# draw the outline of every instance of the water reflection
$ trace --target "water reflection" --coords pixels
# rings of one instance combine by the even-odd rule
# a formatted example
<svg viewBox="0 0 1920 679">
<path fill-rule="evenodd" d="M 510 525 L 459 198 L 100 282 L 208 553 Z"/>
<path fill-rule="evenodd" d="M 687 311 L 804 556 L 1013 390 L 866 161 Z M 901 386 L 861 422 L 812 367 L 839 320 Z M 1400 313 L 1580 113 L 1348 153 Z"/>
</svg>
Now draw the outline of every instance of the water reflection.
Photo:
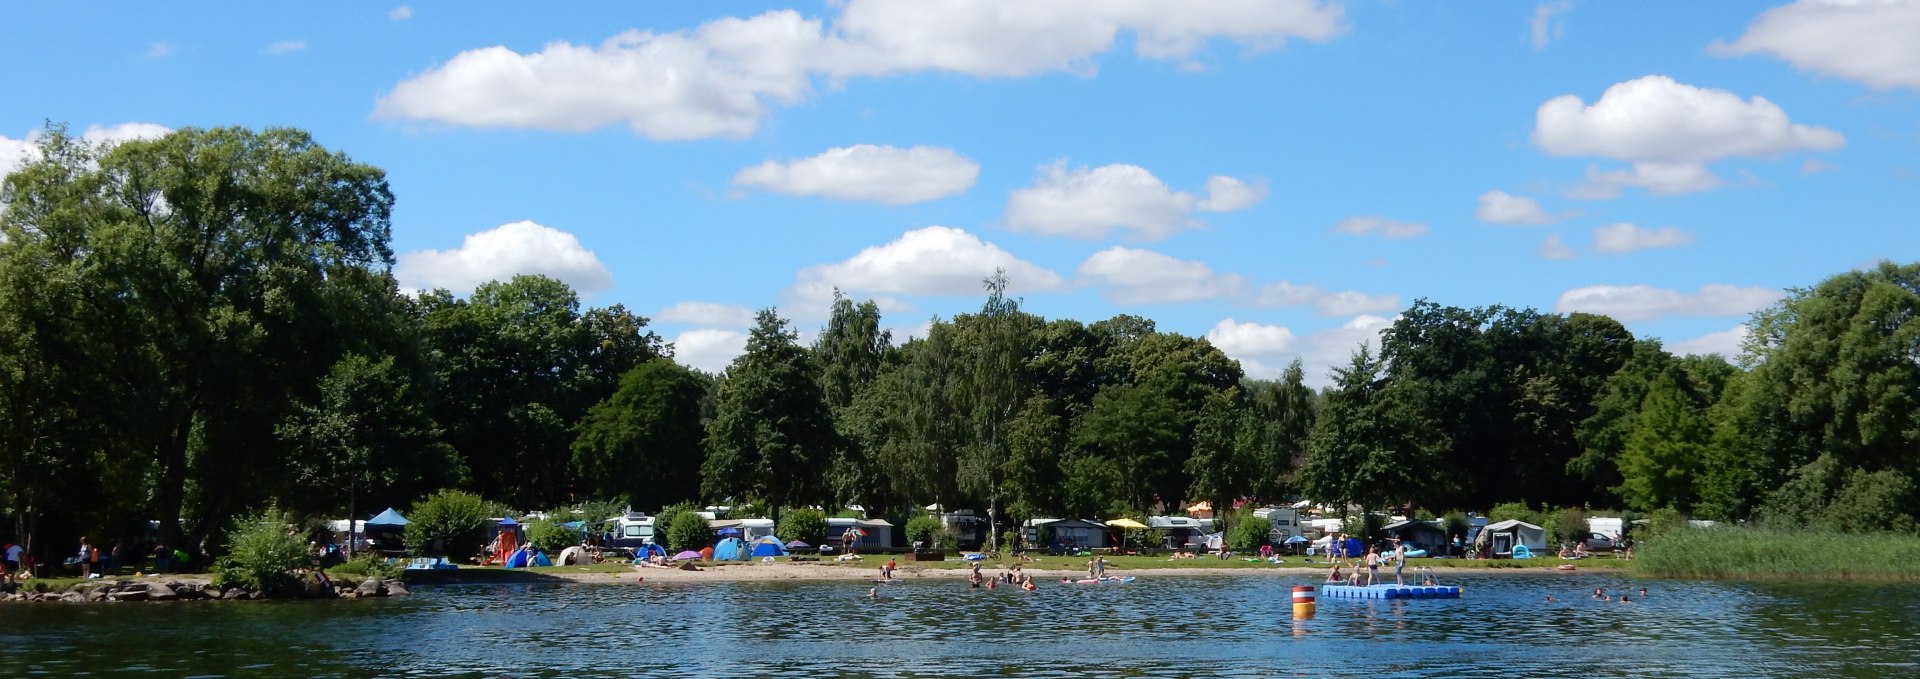
<svg viewBox="0 0 1920 679">
<path fill-rule="evenodd" d="M 423 588 L 411 599 L 371 601 L 8 606 L 0 614 L 0 673 L 61 676 L 83 673 L 227 676 L 756 676 L 794 674 L 851 677 L 1021 676 L 1031 677 L 1268 676 L 1607 676 L 1630 677 L 1821 676 L 1909 676 L 1920 668 L 1920 590 L 1909 586 L 1815 585 L 1761 586 L 1652 581 L 1583 574 L 1567 576 L 1486 575 L 1461 577 L 1462 599 L 1405 601 L 1320 599 L 1313 619 L 1293 620 L 1290 589 L 1300 578 L 1244 576 L 1149 578 L 1117 586 L 1046 585 L 1038 592 L 976 590 L 951 581 L 882 585 L 879 599 L 868 599 L 866 583 L 520 585 Z M 1597 602 L 1586 595 L 1598 586 L 1616 598 Z"/>
</svg>

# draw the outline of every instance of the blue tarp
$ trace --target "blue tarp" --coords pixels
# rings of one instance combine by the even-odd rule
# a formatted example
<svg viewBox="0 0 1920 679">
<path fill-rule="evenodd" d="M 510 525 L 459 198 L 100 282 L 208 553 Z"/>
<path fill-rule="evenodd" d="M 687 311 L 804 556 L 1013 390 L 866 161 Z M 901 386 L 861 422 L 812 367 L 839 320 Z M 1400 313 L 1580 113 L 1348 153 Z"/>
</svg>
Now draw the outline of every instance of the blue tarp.
<svg viewBox="0 0 1920 679">
<path fill-rule="evenodd" d="M 715 545 L 713 554 L 714 560 L 743 560 L 749 557 L 749 547 L 743 542 L 737 538 L 724 538 Z"/>
<path fill-rule="evenodd" d="M 751 557 L 787 556 L 787 551 L 784 545 L 777 537 L 766 537 L 756 541 L 752 548 Z"/>
<path fill-rule="evenodd" d="M 389 508 L 365 522 L 365 526 L 405 526 L 410 524 L 410 521 L 392 508 Z"/>
</svg>

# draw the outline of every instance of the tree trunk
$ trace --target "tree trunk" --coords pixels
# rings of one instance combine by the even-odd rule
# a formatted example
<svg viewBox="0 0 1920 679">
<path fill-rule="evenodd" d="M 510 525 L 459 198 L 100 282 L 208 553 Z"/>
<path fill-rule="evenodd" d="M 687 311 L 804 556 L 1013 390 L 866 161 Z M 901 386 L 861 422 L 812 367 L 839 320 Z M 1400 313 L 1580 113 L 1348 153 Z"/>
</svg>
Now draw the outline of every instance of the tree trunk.
<svg viewBox="0 0 1920 679">
<path fill-rule="evenodd" d="M 173 548 L 179 548 L 181 510 L 183 501 L 186 466 L 186 455 L 192 424 L 192 414 L 190 410 L 180 416 L 173 433 L 157 452 L 156 459 L 157 469 L 154 510 L 159 521 L 158 539 L 161 544 Z"/>
</svg>

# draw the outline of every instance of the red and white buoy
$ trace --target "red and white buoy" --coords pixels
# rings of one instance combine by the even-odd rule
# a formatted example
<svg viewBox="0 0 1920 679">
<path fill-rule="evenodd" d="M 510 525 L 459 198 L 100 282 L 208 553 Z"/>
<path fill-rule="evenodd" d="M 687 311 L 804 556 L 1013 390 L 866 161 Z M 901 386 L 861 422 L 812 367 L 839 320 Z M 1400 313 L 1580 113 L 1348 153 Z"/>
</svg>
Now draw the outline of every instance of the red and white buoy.
<svg viewBox="0 0 1920 679">
<path fill-rule="evenodd" d="M 1316 606 L 1315 597 L 1315 588 L 1311 586 L 1294 586 L 1292 590 L 1292 597 L 1293 615 L 1295 619 L 1308 619 L 1314 616 Z"/>
</svg>

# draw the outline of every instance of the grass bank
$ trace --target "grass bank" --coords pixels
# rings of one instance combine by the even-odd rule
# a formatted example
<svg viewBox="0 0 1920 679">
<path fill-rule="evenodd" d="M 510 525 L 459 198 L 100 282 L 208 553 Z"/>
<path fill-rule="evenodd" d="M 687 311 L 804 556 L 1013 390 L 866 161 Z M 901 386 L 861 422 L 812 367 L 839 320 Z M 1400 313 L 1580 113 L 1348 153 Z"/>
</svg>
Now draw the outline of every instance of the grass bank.
<svg viewBox="0 0 1920 679">
<path fill-rule="evenodd" d="M 1751 527 L 1718 526 L 1707 528 L 1679 528 L 1643 542 L 1632 562 L 1632 573 L 1652 577 L 1745 580 L 1817 580 L 1844 581 L 1920 582 L 1920 537 L 1900 535 L 1854 535 L 1781 530 Z"/>
</svg>

